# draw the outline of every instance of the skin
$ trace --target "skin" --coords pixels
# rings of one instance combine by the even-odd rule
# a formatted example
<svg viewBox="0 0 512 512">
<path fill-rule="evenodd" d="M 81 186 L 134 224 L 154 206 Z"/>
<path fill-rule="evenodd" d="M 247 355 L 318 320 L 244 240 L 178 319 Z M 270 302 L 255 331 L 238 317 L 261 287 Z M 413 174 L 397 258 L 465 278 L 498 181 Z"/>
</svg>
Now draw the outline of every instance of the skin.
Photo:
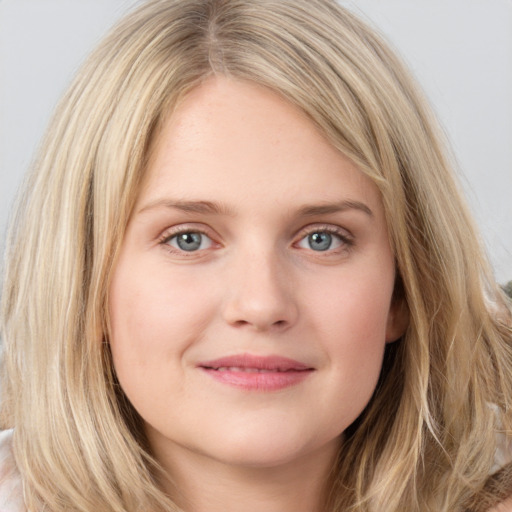
<svg viewBox="0 0 512 512">
<path fill-rule="evenodd" d="M 392 302 L 395 268 L 380 195 L 375 185 L 331 145 L 304 114 L 275 93 L 254 84 L 215 77 L 188 93 L 160 133 L 146 178 L 124 238 L 110 288 L 111 344 L 115 368 L 125 393 L 144 420 L 151 449 L 172 478 L 161 484 L 185 511 L 239 511 L 242 502 L 246 511 L 313 511 L 321 508 L 325 480 L 342 441 L 343 431 L 359 416 L 373 393 L 380 372 L 385 344 L 396 340 L 406 327 L 401 308 Z M 199 368 L 198 363 L 234 354 L 277 355 L 297 360 L 314 369 L 298 384 L 278 390 L 246 390 L 219 382 Z M 202 232 L 199 250 L 184 252 L 177 244 L 176 231 Z M 313 233 L 332 241 L 327 250 L 320 251 L 308 236 Z"/>
<path fill-rule="evenodd" d="M 488 511 L 491 512 L 512 512 L 512 497 L 510 497 L 510 498 Z"/>
</svg>

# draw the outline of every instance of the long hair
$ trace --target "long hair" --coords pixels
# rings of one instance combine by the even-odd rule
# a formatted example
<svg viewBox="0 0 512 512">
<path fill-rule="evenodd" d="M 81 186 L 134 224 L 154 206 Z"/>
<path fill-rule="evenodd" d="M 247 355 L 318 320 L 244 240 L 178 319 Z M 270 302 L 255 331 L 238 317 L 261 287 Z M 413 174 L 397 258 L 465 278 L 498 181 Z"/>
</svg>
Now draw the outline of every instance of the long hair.
<svg viewBox="0 0 512 512">
<path fill-rule="evenodd" d="M 495 285 L 472 221 L 458 188 L 441 134 L 413 79 L 378 34 L 332 0 L 151 0 L 124 18 L 109 34 L 85 64 L 61 102 L 18 201 L 8 240 L 1 316 L 4 345 L 2 383 L 2 427 L 14 427 L 14 453 L 24 481 L 28 510 L 85 511 L 178 510 L 158 486 L 160 470 L 149 451 L 140 419 L 118 386 L 108 346 L 108 289 L 113 266 L 159 130 L 184 95 L 213 74 L 265 85 L 301 109 L 334 145 L 375 182 L 381 193 L 398 271 L 395 296 L 409 312 L 409 325 L 402 339 L 388 347 L 378 388 L 361 417 L 349 428 L 330 483 L 328 510 L 364 512 L 477 510 L 483 492 L 492 504 L 512 490 L 488 484 L 499 431 L 512 432 L 512 315 L 501 290 Z"/>
</svg>

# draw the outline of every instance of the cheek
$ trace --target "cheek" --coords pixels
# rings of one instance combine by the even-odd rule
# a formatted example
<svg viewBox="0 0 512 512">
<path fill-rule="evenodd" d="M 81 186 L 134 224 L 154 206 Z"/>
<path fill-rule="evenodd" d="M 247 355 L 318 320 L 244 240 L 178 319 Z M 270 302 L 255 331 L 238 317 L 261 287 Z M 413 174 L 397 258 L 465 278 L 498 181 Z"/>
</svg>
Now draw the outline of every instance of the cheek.
<svg viewBox="0 0 512 512">
<path fill-rule="evenodd" d="M 391 278 L 386 282 L 376 285 L 377 276 L 354 273 L 337 280 L 331 280 L 326 293 L 315 295 L 313 302 L 316 313 L 316 328 L 321 332 L 324 345 L 336 382 L 336 392 L 351 403 L 356 417 L 361 412 L 373 393 L 380 374 L 386 339 L 386 330 L 393 285 Z"/>
<path fill-rule="evenodd" d="M 341 275 L 327 281 L 322 291 L 314 294 L 309 302 L 316 311 L 315 315 L 329 337 L 350 342 L 358 339 L 357 345 L 361 347 L 377 342 L 384 342 L 393 286 L 393 280 L 388 277 L 387 282 L 379 281 L 379 277 L 366 272 L 359 273 L 351 271 L 350 275 Z"/>
<path fill-rule="evenodd" d="M 110 289 L 109 304 L 110 322 L 111 326 L 110 341 L 115 369 L 123 387 L 127 392 L 138 387 L 147 391 L 153 385 L 157 388 L 169 381 L 169 370 L 173 369 L 179 375 L 181 358 L 189 345 L 200 335 L 204 319 L 211 316 L 213 300 L 202 293 L 202 300 L 198 300 L 198 283 L 191 282 L 189 274 L 186 278 L 175 271 L 171 280 L 160 270 L 147 269 L 148 265 L 125 264 L 121 259 L 114 274 Z"/>
<path fill-rule="evenodd" d="M 200 309 L 208 311 L 210 301 L 202 292 L 200 296 L 206 300 L 198 300 L 198 283 L 187 273 L 174 272 L 171 276 L 167 276 L 165 272 L 148 269 L 141 265 L 124 265 L 121 260 L 115 273 L 110 290 L 109 306 L 113 338 L 128 339 L 135 343 L 142 343 L 147 346 L 155 345 L 164 340 L 183 338 L 183 331 L 198 323 L 193 320 L 199 320 L 201 313 Z M 130 268 L 138 269 L 131 273 Z"/>
</svg>

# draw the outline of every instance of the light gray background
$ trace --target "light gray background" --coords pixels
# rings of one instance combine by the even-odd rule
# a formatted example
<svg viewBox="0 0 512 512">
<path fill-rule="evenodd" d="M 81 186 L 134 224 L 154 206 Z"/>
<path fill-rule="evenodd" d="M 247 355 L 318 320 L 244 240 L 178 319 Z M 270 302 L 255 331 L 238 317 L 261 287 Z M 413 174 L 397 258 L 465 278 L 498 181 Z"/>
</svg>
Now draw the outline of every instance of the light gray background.
<svg viewBox="0 0 512 512">
<path fill-rule="evenodd" d="M 512 0 L 341 0 L 384 32 L 412 68 L 433 104 L 450 139 L 464 175 L 463 179 L 470 203 L 488 247 L 498 280 L 503 283 L 512 279 Z M 0 0 L 0 250 L 3 250 L 6 222 L 9 208 L 23 173 L 29 164 L 55 103 L 85 56 L 111 24 L 134 4 L 137 0 Z"/>
</svg>

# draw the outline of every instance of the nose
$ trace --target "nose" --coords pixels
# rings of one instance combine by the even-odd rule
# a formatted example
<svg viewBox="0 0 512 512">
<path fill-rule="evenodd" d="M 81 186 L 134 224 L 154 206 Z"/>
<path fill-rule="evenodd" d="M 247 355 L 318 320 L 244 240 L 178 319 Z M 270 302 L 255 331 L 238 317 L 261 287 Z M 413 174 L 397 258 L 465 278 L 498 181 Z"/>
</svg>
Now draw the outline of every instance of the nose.
<svg viewBox="0 0 512 512">
<path fill-rule="evenodd" d="M 230 275 L 226 289 L 226 298 L 223 309 L 223 315 L 226 322 L 234 327 L 251 329 L 255 331 L 282 331 L 287 329 L 297 321 L 298 311 L 294 283 L 289 271 L 283 263 L 279 261 L 279 256 L 271 251 L 267 253 L 253 251 L 248 254 L 240 254 L 235 264 L 230 267 Z"/>
</svg>

